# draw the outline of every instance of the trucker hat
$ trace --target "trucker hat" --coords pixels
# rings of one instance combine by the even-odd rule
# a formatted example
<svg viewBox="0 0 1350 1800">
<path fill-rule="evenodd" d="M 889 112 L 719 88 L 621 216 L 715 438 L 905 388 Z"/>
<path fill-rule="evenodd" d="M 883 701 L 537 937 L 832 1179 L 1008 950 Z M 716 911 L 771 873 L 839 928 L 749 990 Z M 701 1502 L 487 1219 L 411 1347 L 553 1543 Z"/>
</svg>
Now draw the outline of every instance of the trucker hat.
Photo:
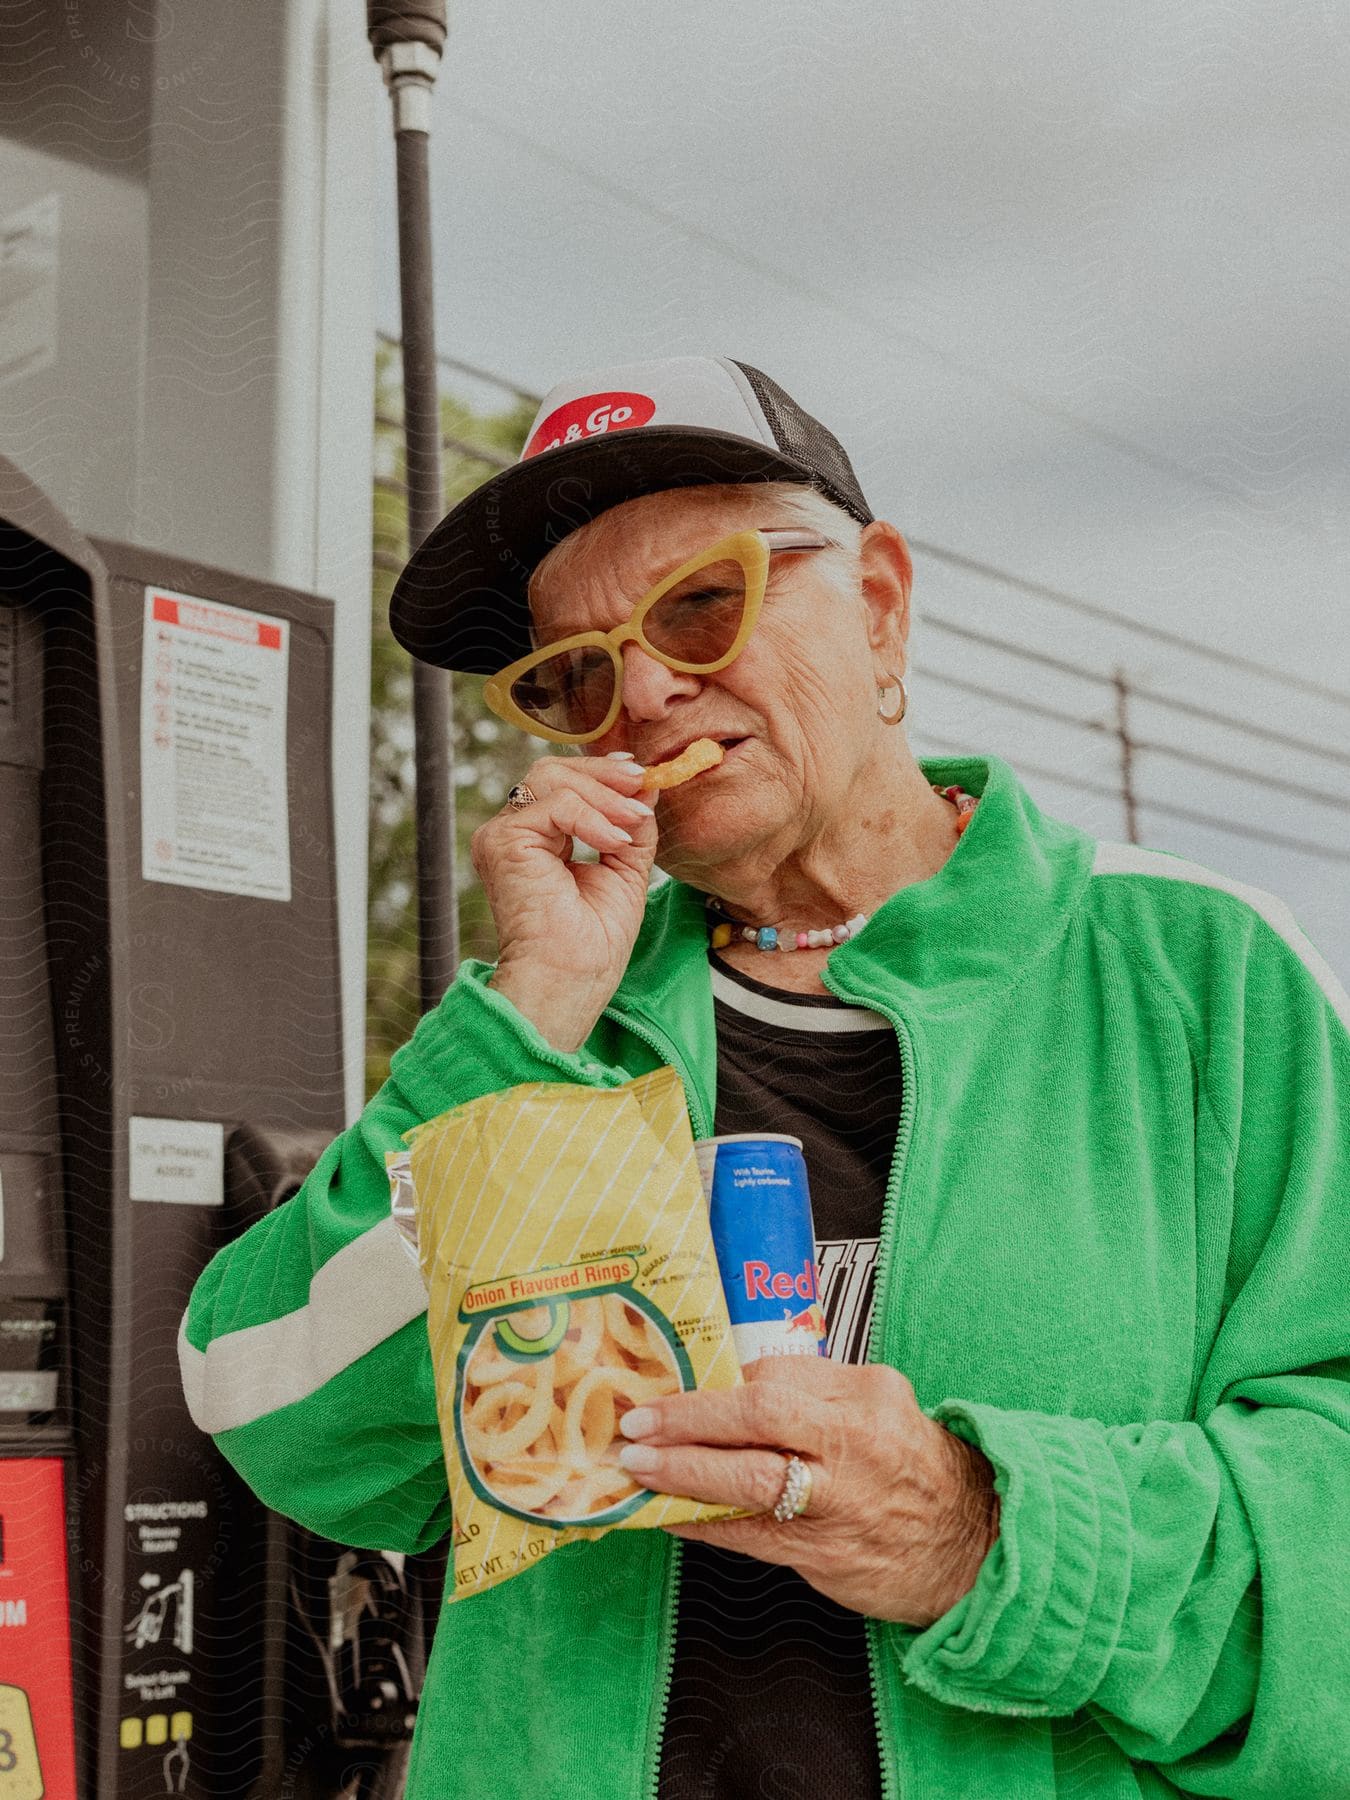
<svg viewBox="0 0 1350 1800">
<path fill-rule="evenodd" d="M 438 666 L 478 674 L 492 674 L 532 650 L 527 584 L 536 564 L 568 533 L 611 507 L 649 492 L 700 485 L 788 480 L 813 486 L 865 524 L 873 518 L 848 457 L 835 437 L 768 376 L 747 364 L 720 357 L 684 356 L 616 365 L 565 381 L 545 395 L 517 462 L 489 479 L 450 511 L 414 552 L 396 583 L 388 609 L 392 634 L 412 655 Z"/>
</svg>

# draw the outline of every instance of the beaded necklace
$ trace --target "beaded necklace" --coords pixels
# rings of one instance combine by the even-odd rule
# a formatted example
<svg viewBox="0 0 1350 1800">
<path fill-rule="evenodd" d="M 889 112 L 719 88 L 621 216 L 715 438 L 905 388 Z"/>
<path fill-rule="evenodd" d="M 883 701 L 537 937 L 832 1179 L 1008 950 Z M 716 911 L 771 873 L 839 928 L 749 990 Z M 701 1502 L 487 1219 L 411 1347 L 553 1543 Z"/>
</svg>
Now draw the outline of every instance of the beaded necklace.
<svg viewBox="0 0 1350 1800">
<path fill-rule="evenodd" d="M 738 936 L 763 951 L 788 951 L 832 947 L 858 934 L 868 922 L 868 916 L 860 912 L 844 922 L 829 928 L 794 932 L 781 925 L 752 925 L 730 918 L 714 895 L 705 898 L 709 915 L 710 947 L 715 950 L 725 948 Z M 958 839 L 965 832 L 979 800 L 955 784 L 946 787 L 930 784 L 936 792 L 956 807 Z"/>
</svg>

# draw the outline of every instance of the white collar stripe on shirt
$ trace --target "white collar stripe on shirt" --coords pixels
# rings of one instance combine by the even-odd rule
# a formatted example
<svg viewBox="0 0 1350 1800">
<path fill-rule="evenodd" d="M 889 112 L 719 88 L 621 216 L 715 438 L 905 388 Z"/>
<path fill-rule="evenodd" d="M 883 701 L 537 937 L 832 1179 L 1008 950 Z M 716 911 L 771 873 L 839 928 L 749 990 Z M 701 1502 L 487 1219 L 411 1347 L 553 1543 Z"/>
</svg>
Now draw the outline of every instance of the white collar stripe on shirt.
<svg viewBox="0 0 1350 1800">
<path fill-rule="evenodd" d="M 819 1007 L 785 993 L 782 999 L 770 997 L 741 985 L 714 964 L 711 969 L 712 992 L 715 998 L 737 1011 L 765 1023 L 792 1030 L 827 1033 L 890 1030 L 889 1020 L 869 1009 L 843 1005 Z"/>
</svg>

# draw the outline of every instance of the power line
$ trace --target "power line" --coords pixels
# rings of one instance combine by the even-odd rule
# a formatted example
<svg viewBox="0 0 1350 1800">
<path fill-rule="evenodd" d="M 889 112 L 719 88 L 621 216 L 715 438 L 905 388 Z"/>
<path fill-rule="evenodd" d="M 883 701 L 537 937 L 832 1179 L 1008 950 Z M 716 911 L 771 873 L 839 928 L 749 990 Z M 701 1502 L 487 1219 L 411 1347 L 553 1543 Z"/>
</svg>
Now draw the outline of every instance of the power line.
<svg viewBox="0 0 1350 1800">
<path fill-rule="evenodd" d="M 922 622 L 925 629 L 931 627 L 955 637 L 1009 654 L 1071 676 L 1100 684 L 1109 684 L 1110 678 L 1099 671 L 1034 649 L 1020 642 L 999 637 L 933 614 L 925 613 Z"/>
<path fill-rule="evenodd" d="M 1257 785 L 1286 793 L 1292 796 L 1350 813 L 1350 798 L 1330 793 L 1280 777 L 1244 769 L 1200 753 L 1181 749 L 1160 742 L 1134 737 L 1130 740 L 1135 751 L 1146 752 L 1176 760 L 1217 773 L 1237 777 Z M 1137 690 L 1129 689 L 1131 697 L 1137 697 Z"/>
<path fill-rule="evenodd" d="M 475 443 L 451 433 L 442 432 L 441 440 L 443 448 L 449 448 L 468 458 L 478 461 L 497 469 L 513 467 L 516 459 L 497 449 Z M 377 414 L 375 422 L 380 426 L 401 428 L 401 423 L 385 414 Z M 406 483 L 395 482 L 401 491 L 406 491 Z M 394 481 L 393 477 L 381 477 L 380 480 L 386 483 Z"/>
<path fill-rule="evenodd" d="M 1137 803 L 1140 810 L 1149 810 L 1169 817 L 1328 861 L 1350 864 L 1350 854 L 1318 842 L 1269 832 L 1245 822 L 1226 819 L 1145 796 L 1138 796 Z M 1122 797 L 1119 790 L 1050 768 L 1025 761 L 1019 756 L 1015 765 L 1019 774 L 1046 779 L 1119 805 Z M 924 733 L 923 738 L 937 753 L 948 756 L 969 756 L 975 753 L 965 746 L 959 746 Z"/>
<path fill-rule="evenodd" d="M 1350 709 L 1350 695 L 1310 680 L 1280 671 L 1231 652 L 1214 648 L 1186 637 L 1140 621 L 1096 603 L 1085 600 L 925 540 L 907 539 L 911 548 L 944 563 L 1137 634 L 1242 671 L 1255 674 Z"/>
<path fill-rule="evenodd" d="M 1131 697 L 1232 731 L 1249 735 L 1305 755 L 1312 755 L 1350 767 L 1350 753 L 1189 702 L 1131 683 Z M 934 616 L 930 616 L 924 621 L 949 634 L 1083 680 L 1109 686 L 1111 678 L 1091 669 L 1005 639 Z M 1241 772 L 1230 767 L 1225 772 Z"/>
<path fill-rule="evenodd" d="M 1053 722 L 1113 737 L 1116 729 L 1105 721 L 1072 713 L 1018 693 L 1014 694 L 935 669 L 924 668 L 925 680 L 936 680 L 965 693 L 1013 708 L 1020 714 L 1028 714 Z"/>
<path fill-rule="evenodd" d="M 1072 713 L 1020 695 L 1016 695 L 937 670 L 925 668 L 925 676 L 972 695 L 1052 722 L 1114 738 L 1119 738 L 1118 726 L 1102 720 Z M 1133 748 L 1155 752 L 1201 767 L 1332 806 L 1350 810 L 1350 802 L 1315 789 L 1177 747 L 1150 740 L 1132 738 Z M 1220 715 L 1211 715 L 1222 722 L 1229 723 Z M 1132 697 L 1138 697 L 1138 690 L 1130 689 Z"/>
<path fill-rule="evenodd" d="M 512 393 L 523 402 L 537 408 L 542 400 L 541 396 L 500 375 L 439 351 L 436 358 L 438 365 L 464 373 L 484 382 Z M 376 336 L 381 343 L 400 352 L 402 348 L 401 340 L 398 336 L 382 331 L 377 331 Z"/>
<path fill-rule="evenodd" d="M 462 100 L 457 101 L 458 112 L 491 131 L 513 140 L 533 154 L 664 225 L 674 227 L 690 240 L 702 243 L 737 264 L 795 294 L 848 319 L 885 341 L 917 348 L 963 379 L 979 381 L 1056 423 L 1071 428 L 1158 471 L 1200 486 L 1229 499 L 1247 500 L 1247 495 L 1239 488 L 1147 448 L 1126 435 L 1101 427 L 1045 400 L 1016 383 L 1007 382 L 977 364 L 967 363 L 911 329 L 900 329 L 823 288 L 789 275 L 777 266 L 601 174 Z"/>
</svg>

